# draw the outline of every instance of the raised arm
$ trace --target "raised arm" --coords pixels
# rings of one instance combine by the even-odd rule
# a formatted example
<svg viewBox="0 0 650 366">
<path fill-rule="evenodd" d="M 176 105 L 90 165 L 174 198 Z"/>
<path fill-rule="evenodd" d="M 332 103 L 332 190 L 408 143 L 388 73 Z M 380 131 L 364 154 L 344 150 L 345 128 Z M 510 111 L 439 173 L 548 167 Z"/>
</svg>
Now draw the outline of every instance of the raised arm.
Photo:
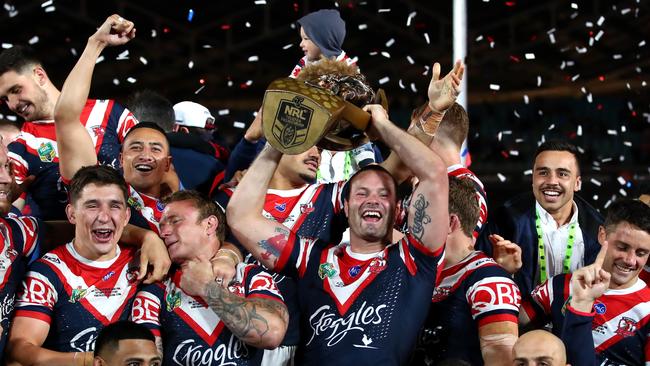
<svg viewBox="0 0 650 366">
<path fill-rule="evenodd" d="M 411 123 L 408 129 L 408 133 L 416 138 L 427 146 L 432 142 L 435 133 L 439 124 L 442 120 L 447 109 L 452 106 L 456 99 L 460 90 L 460 83 L 463 77 L 464 71 L 464 66 L 459 59 L 454 65 L 453 69 L 441 79 L 440 76 L 441 68 L 439 63 L 434 64 L 432 70 L 432 77 L 427 92 L 428 102 L 413 113 Z M 401 183 L 412 175 L 418 175 L 411 171 L 398 154 L 393 151 L 381 165 L 394 176 L 397 181 Z"/>
<path fill-rule="evenodd" d="M 281 153 L 267 144 L 248 170 L 237 187 L 227 207 L 227 218 L 230 229 L 238 240 L 251 254 L 268 268 L 273 270 L 290 237 L 290 230 L 281 224 L 263 217 L 262 212 L 268 185 L 281 157 Z"/>
<path fill-rule="evenodd" d="M 442 246 L 446 239 L 448 228 L 448 179 L 445 165 L 441 158 L 416 138 L 397 127 L 389 119 L 384 109 L 379 105 L 369 105 L 364 108 L 372 114 L 369 133 L 379 137 L 419 179 L 420 183 L 414 192 L 408 215 L 408 230 L 428 248 L 433 251 Z"/>
<path fill-rule="evenodd" d="M 57 140 L 57 146 L 59 154 L 59 166 L 61 174 L 64 178 L 69 179 L 83 166 L 96 165 L 97 161 L 95 148 L 91 138 L 85 128 L 80 122 L 80 116 L 87 100 L 95 64 L 98 57 L 106 46 L 124 44 L 135 36 L 135 29 L 133 23 L 124 19 L 118 15 L 114 14 L 109 17 L 89 39 L 82 55 L 64 83 L 60 96 L 55 107 L 54 115 Z"/>
</svg>

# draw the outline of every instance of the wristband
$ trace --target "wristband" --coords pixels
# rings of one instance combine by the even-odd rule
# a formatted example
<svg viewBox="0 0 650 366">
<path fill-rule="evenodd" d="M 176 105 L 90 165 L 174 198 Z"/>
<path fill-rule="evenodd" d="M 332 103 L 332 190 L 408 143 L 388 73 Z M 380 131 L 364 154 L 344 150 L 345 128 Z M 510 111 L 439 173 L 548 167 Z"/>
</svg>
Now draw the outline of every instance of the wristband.
<svg viewBox="0 0 650 366">
<path fill-rule="evenodd" d="M 431 108 L 427 103 L 424 110 L 420 115 L 418 119 L 417 125 L 423 132 L 429 136 L 434 136 L 437 129 L 444 116 L 445 112 L 436 111 Z"/>
<path fill-rule="evenodd" d="M 235 266 L 241 262 L 241 261 L 238 254 L 234 251 L 230 249 L 224 248 L 218 250 L 215 256 L 215 258 L 220 258 L 224 257 L 228 258 L 232 261 Z"/>
</svg>

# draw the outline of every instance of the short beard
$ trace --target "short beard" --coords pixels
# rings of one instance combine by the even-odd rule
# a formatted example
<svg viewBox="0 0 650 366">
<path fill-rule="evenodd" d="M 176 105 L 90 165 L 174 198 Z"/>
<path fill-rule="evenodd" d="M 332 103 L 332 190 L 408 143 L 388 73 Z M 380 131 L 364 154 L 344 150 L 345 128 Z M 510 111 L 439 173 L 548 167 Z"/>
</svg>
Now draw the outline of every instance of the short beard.
<svg viewBox="0 0 650 366">
<path fill-rule="evenodd" d="M 299 177 L 307 184 L 315 184 L 317 181 L 316 175 L 312 177 L 306 174 L 299 174 Z"/>
</svg>

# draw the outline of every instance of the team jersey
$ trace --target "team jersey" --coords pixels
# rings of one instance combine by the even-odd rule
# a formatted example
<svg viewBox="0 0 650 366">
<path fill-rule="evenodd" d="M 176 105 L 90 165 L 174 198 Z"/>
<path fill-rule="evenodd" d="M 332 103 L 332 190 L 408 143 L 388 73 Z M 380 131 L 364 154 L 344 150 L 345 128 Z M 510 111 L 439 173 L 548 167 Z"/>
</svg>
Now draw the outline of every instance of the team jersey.
<svg viewBox="0 0 650 366">
<path fill-rule="evenodd" d="M 424 322 L 430 303 L 436 277 L 437 265 L 443 254 L 443 246 L 433 253 L 409 233 L 399 242 L 388 245 L 379 253 L 365 254 L 352 253 L 347 244 L 330 245 L 318 240 L 298 237 L 292 232 L 277 262 L 275 270 L 298 279 L 298 289 L 301 317 L 301 344 L 298 349 L 297 364 L 320 365 L 347 365 L 375 363 L 379 365 L 405 364 L 415 344 L 418 332 Z M 277 238 L 272 238 L 265 244 L 278 248 Z"/>
<path fill-rule="evenodd" d="M 291 72 L 289 76 L 291 78 L 297 78 L 304 67 L 314 62 L 308 60 L 307 56 L 303 56 L 298 62 L 294 68 Z M 336 57 L 336 61 L 342 61 L 349 65 L 356 65 L 356 58 L 351 58 L 343 51 Z"/>
<path fill-rule="evenodd" d="M 96 262 L 83 258 L 75 251 L 71 242 L 48 253 L 32 264 L 16 301 L 16 317 L 26 317 L 43 321 L 50 325 L 49 333 L 43 345 L 44 348 L 62 352 L 89 352 L 94 350 L 95 341 L 99 331 L 105 326 L 115 321 L 128 319 L 131 304 L 136 292 L 137 281 L 138 261 L 135 255 L 135 249 L 126 247 L 118 251 L 117 257 L 109 261 Z"/>
<path fill-rule="evenodd" d="M 482 252 L 474 251 L 460 262 L 443 270 L 440 276 L 439 283 L 434 290 L 429 315 L 416 352 L 416 364 L 436 364 L 448 359 L 458 359 L 466 361 L 473 365 L 483 365 L 480 348 L 478 328 L 492 323 L 508 321 L 517 325 L 521 297 L 517 286 L 504 269 Z"/>
<path fill-rule="evenodd" d="M 315 237 L 325 242 L 340 240 L 344 227 L 347 227 L 343 215 L 341 194 L 345 182 L 308 185 L 299 189 L 287 190 L 268 189 L 265 199 L 263 214 L 265 218 L 281 223 L 301 236 L 308 237 Z M 299 311 L 296 297 L 297 287 L 296 280 L 276 273 L 273 276 L 285 300 L 290 316 L 288 328 L 282 345 L 297 345 L 300 340 Z M 229 188 L 217 197 L 222 207 L 226 207 L 227 201 L 234 191 L 233 187 Z M 228 241 L 237 243 L 236 238 L 232 237 Z"/>
<path fill-rule="evenodd" d="M 138 192 L 129 184 L 127 184 L 129 196 L 127 202 L 131 209 L 131 215 L 129 223 L 133 225 L 154 231 L 156 234 L 160 234 L 159 229 L 159 224 L 165 206 L 161 200 Z"/>
<path fill-rule="evenodd" d="M 346 181 L 342 181 L 335 183 L 305 185 L 304 187 L 290 190 L 284 190 L 268 189 L 262 214 L 266 218 L 281 223 L 290 229 L 296 231 L 299 236 L 317 238 L 326 242 L 338 242 L 343 232 L 347 226 L 343 212 L 343 203 L 341 194 Z M 217 200 L 222 207 L 226 207 L 230 197 L 234 193 L 234 188 L 227 188 L 217 196 Z"/>
<path fill-rule="evenodd" d="M 64 210 L 67 203 L 67 197 L 58 167 L 59 160 L 55 130 L 54 120 L 42 120 L 25 122 L 17 139 L 9 145 L 9 156 L 13 163 L 16 181 L 20 185 L 29 175 L 34 175 L 36 179 L 29 185 L 29 192 L 40 210 L 43 219 L 66 219 Z M 86 128 L 94 143 L 99 163 L 119 168 L 119 156 L 121 144 L 128 130 L 137 123 L 133 115 L 126 109 L 112 100 L 96 100 L 88 99 L 80 117 L 80 121 Z"/>
<path fill-rule="evenodd" d="M 593 307 L 595 314 L 592 325 L 592 336 L 597 357 L 603 361 L 602 365 L 645 365 L 645 355 L 649 353 L 648 336 L 650 329 L 648 322 L 650 318 L 650 290 L 642 280 L 637 280 L 635 284 L 626 289 L 614 290 L 607 290 L 595 303 Z M 571 274 L 562 274 L 553 277 L 536 288 L 532 293 L 532 301 L 524 301 L 523 308 L 530 320 L 538 324 L 551 320 L 553 325 L 553 333 L 559 336 L 563 333 L 564 320 L 571 294 Z"/>
<path fill-rule="evenodd" d="M 24 216 L 20 217 L 10 217 L 0 218 L 0 330 L 0 355 L 3 354 L 14 306 L 14 296 L 19 283 L 23 280 L 28 264 L 38 256 L 41 237 L 39 233 L 39 222 L 35 218 Z"/>
<path fill-rule="evenodd" d="M 480 210 L 479 218 L 473 232 L 473 237 L 477 238 L 481 230 L 487 219 L 487 196 L 482 183 L 475 174 L 468 169 L 458 164 L 447 167 L 448 176 L 452 176 L 461 179 L 468 179 L 472 184 L 475 190 Z M 407 215 L 414 188 L 409 186 L 402 194 L 401 204 L 402 208 L 401 212 L 396 221 L 396 227 L 401 231 L 406 231 L 407 227 Z M 403 183 L 407 185 L 411 183 Z"/>
<path fill-rule="evenodd" d="M 157 336 L 162 338 L 163 352 L 163 365 L 259 365 L 264 351 L 251 347 L 233 335 L 220 318 L 201 298 L 188 295 L 180 288 L 181 270 L 177 269 L 165 282 L 146 286 L 137 294 L 132 311 L 132 320 L 149 328 Z M 271 275 L 258 266 L 251 264 L 238 264 L 235 282 L 229 288 L 230 292 L 245 298 L 261 298 L 284 302 Z"/>
</svg>

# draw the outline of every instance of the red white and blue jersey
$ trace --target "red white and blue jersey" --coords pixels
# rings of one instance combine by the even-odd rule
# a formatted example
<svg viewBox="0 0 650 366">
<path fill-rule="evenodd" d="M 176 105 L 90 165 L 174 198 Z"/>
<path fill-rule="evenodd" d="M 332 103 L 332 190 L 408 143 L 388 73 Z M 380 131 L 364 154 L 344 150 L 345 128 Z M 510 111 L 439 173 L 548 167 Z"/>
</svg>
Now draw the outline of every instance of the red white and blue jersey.
<svg viewBox="0 0 650 366">
<path fill-rule="evenodd" d="M 595 302 L 593 307 L 595 314 L 592 324 L 592 335 L 597 358 L 601 359 L 602 365 L 646 365 L 646 360 L 650 361 L 650 351 L 648 341 L 650 313 L 650 290 L 640 278 L 635 284 L 626 289 L 608 290 Z M 571 274 L 562 274 L 553 277 L 536 288 L 532 293 L 532 301 L 525 301 L 523 307 L 531 321 L 539 324 L 548 320 L 552 321 L 554 334 L 561 336 L 563 329 L 565 316 L 571 294 Z"/>
<path fill-rule="evenodd" d="M 14 295 L 26 272 L 28 263 L 38 256 L 41 237 L 39 233 L 39 222 L 35 218 L 23 216 L 21 217 L 10 217 L 0 218 L 0 326 L 2 330 L 0 334 L 0 355 L 3 354 L 14 306 Z"/>
<path fill-rule="evenodd" d="M 287 276 L 297 278 L 301 318 L 301 343 L 297 353 L 296 364 L 321 365 L 347 365 L 375 363 L 379 365 L 390 365 L 403 364 L 407 361 L 416 342 L 418 332 L 424 323 L 430 303 L 436 277 L 437 267 L 443 256 L 443 246 L 433 253 L 409 233 L 401 241 L 389 245 L 379 253 L 361 254 L 351 252 L 348 245 L 328 245 L 321 241 L 296 236 L 292 233 L 276 264 L 276 270 Z M 269 249 L 278 248 L 277 240 L 282 240 L 280 236 L 268 240 Z"/>
<path fill-rule="evenodd" d="M 266 195 L 262 214 L 266 218 L 280 223 L 296 232 L 298 236 L 317 238 L 326 242 L 338 242 L 347 225 L 343 211 L 342 190 L 347 180 L 334 183 L 305 185 L 304 187 L 290 190 L 283 190 L 269 189 Z M 228 188 L 223 191 L 226 195 L 218 195 L 217 200 L 222 207 L 226 207 L 230 197 L 234 193 L 234 188 Z"/>
<path fill-rule="evenodd" d="M 137 294 L 132 310 L 132 320 L 149 328 L 157 336 L 162 338 L 163 352 L 163 365 L 260 365 L 264 350 L 249 346 L 232 334 L 218 315 L 201 298 L 188 295 L 180 288 L 180 280 L 182 272 L 179 268 L 164 282 L 146 286 Z M 258 266 L 251 264 L 238 264 L 236 282 L 228 289 L 233 293 L 245 298 L 261 298 L 284 302 L 271 275 Z"/>
<path fill-rule="evenodd" d="M 447 168 L 448 175 L 461 179 L 468 179 L 472 184 L 475 190 L 477 199 L 479 204 L 480 213 L 479 218 L 473 233 L 474 238 L 477 238 L 483 226 L 487 220 L 488 209 L 487 206 L 487 196 L 483 184 L 477 176 L 471 171 L 462 165 L 459 164 L 453 165 Z"/>
<path fill-rule="evenodd" d="M 439 283 L 434 290 L 428 319 L 418 347 L 417 358 L 423 364 L 435 364 L 448 359 L 460 359 L 475 365 L 483 364 L 478 331 L 480 327 L 497 322 L 511 322 L 517 326 L 521 296 L 518 288 L 507 272 L 491 258 L 479 251 L 474 251 L 460 262 L 443 270 L 440 276 Z"/>
<path fill-rule="evenodd" d="M 127 184 L 129 196 L 127 202 L 131 209 L 131 215 L 129 223 L 136 226 L 154 231 L 156 234 L 160 234 L 159 228 L 159 224 L 165 206 L 161 200 L 138 192 L 129 184 Z"/>
<path fill-rule="evenodd" d="M 295 78 L 299 75 L 303 68 L 307 65 L 314 62 L 308 60 L 307 56 L 303 56 L 298 62 L 292 71 L 289 76 L 291 78 Z M 347 65 L 356 65 L 356 58 L 351 58 L 343 51 L 336 57 L 336 61 L 341 61 L 346 62 Z"/>
<path fill-rule="evenodd" d="M 59 158 L 55 130 L 54 120 L 42 120 L 25 122 L 17 139 L 9 145 L 9 157 L 13 161 L 16 180 L 20 185 L 29 175 L 33 175 L 37 178 L 29 185 L 29 192 L 36 203 L 44 219 L 66 219 L 64 209 L 67 202 L 67 195 L 64 189 L 58 166 Z M 119 155 L 122 141 L 129 129 L 137 123 L 133 115 L 126 109 L 112 100 L 96 100 L 88 99 L 80 117 L 80 121 L 86 128 L 94 143 L 99 163 L 119 169 Z"/>
<path fill-rule="evenodd" d="M 71 242 L 53 250 L 32 264 L 16 301 L 16 317 L 26 317 L 43 321 L 50 325 L 50 331 L 42 347 L 61 352 L 89 352 L 94 350 L 95 341 L 100 330 L 105 326 L 116 321 L 128 319 L 132 301 L 135 296 L 137 284 L 138 259 L 135 255 L 135 248 L 123 247 L 115 259 L 101 262 L 91 261 L 80 256 L 74 249 Z"/>
</svg>

